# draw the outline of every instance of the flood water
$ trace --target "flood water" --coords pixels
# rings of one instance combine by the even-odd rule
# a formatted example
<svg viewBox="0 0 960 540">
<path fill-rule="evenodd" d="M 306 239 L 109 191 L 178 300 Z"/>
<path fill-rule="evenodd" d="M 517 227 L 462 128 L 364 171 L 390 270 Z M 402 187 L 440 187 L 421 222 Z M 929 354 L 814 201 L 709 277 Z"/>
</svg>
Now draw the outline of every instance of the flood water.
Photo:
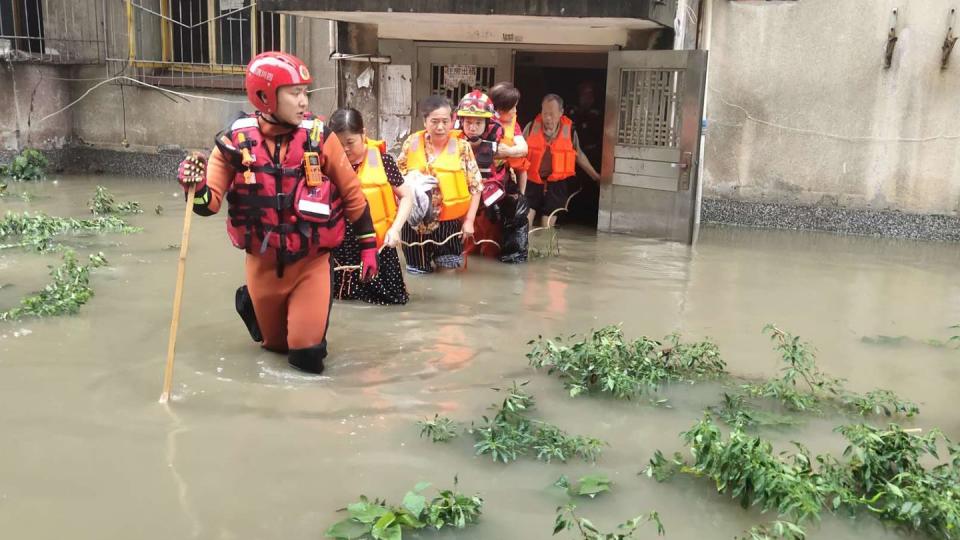
<svg viewBox="0 0 960 540">
<path fill-rule="evenodd" d="M 960 351 L 929 347 L 923 339 L 950 337 L 949 325 L 960 322 L 960 250 L 957 245 L 804 233 L 706 227 L 695 247 L 569 229 L 559 232 L 561 254 L 514 267 L 472 257 L 468 272 L 406 277 L 412 300 L 406 307 L 335 304 L 329 335 L 331 353 L 324 376 L 307 376 L 288 368 L 285 357 L 262 351 L 250 341 L 233 308 L 233 295 L 243 276 L 242 253 L 229 246 L 222 217 L 194 218 L 175 371 L 175 401 L 168 407 L 158 404 L 176 270 L 184 202 L 175 182 L 98 177 L 69 177 L 26 188 L 38 194 L 30 204 L 11 196 L 0 202 L 0 211 L 42 210 L 55 215 L 83 216 L 96 184 L 106 185 L 119 200 L 138 200 L 146 212 L 129 220 L 145 232 L 69 240 L 82 253 L 103 250 L 112 265 L 93 272 L 94 299 L 76 316 L 0 324 L 0 537 L 14 539 L 317 539 L 361 493 L 397 502 L 419 480 L 448 488 L 457 474 L 462 491 L 481 493 L 486 502 L 480 524 L 466 531 L 440 534 L 439 539 L 550 539 L 556 508 L 566 497 L 549 487 L 561 474 L 606 473 L 615 483 L 611 494 L 579 503 L 579 512 L 607 528 L 653 509 L 661 514 L 669 539 L 728 538 L 775 517 L 744 510 L 705 480 L 679 479 L 663 485 L 638 475 L 657 448 L 668 454 L 683 448 L 679 437 L 718 397 L 716 387 L 669 388 L 672 408 L 584 397 L 570 400 L 557 380 L 530 369 L 525 356 L 530 338 L 578 333 L 619 322 L 629 337 L 662 336 L 678 330 L 688 339 L 714 338 L 734 375 L 769 376 L 778 370 L 778 358 L 761 329 L 769 321 L 814 343 L 822 369 L 862 391 L 882 386 L 921 403 L 921 416 L 905 423 L 913 427 L 941 427 L 949 436 L 960 438 L 960 417 L 955 413 Z M 419 438 L 415 421 L 440 412 L 459 420 L 478 419 L 499 396 L 489 389 L 525 379 L 538 402 L 538 417 L 610 443 L 597 463 L 546 464 L 527 459 L 505 466 L 474 455 L 468 437 L 440 446 Z M 46 267 L 59 257 L 0 250 L 0 310 L 47 282 Z M 867 515 L 855 520 L 826 515 L 822 524 L 810 528 L 811 538 L 904 538 Z M 778 441 L 800 440 L 817 452 L 843 450 L 843 441 L 830 432 L 842 419 L 826 418 L 786 432 L 764 432 Z M 897 346 L 871 345 L 864 336 L 909 336 Z"/>
</svg>

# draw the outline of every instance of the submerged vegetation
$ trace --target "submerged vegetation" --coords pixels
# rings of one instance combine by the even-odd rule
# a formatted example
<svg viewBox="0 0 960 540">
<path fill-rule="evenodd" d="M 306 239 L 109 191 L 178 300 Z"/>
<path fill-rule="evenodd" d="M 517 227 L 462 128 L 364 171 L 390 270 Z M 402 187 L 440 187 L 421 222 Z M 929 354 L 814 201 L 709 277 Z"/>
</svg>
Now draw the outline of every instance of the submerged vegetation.
<svg viewBox="0 0 960 540">
<path fill-rule="evenodd" d="M 29 317 L 44 317 L 76 314 L 93 296 L 90 280 L 90 271 L 107 264 L 103 253 L 91 254 L 87 264 L 81 264 L 72 250 L 61 243 L 66 235 L 86 235 L 108 233 L 130 233 L 142 230 L 129 225 L 121 218 L 110 215 L 102 215 L 89 219 L 80 219 L 51 216 L 41 213 L 8 213 L 0 221 L 0 250 L 21 249 L 38 253 L 63 251 L 62 264 L 51 269 L 51 282 L 42 290 L 21 299 L 18 306 L 0 313 L 0 320 L 17 320 Z M 128 203 L 112 206 L 112 199 L 105 190 L 98 190 L 95 200 L 100 199 L 95 212 L 123 208 L 129 210 L 135 208 Z"/>
<path fill-rule="evenodd" d="M 117 202 L 113 194 L 103 187 L 98 185 L 95 193 L 92 199 L 88 203 L 88 207 L 91 213 L 96 216 L 102 216 L 112 214 L 138 214 L 143 212 L 138 201 Z"/>
<path fill-rule="evenodd" d="M 574 457 L 591 462 L 597 459 L 605 443 L 595 438 L 578 435 L 570 435 L 558 427 L 549 423 L 530 418 L 527 413 L 534 408 L 534 398 L 523 389 L 526 383 L 514 383 L 512 387 L 501 390 L 507 394 L 502 402 L 491 406 L 493 414 L 471 424 L 465 431 L 475 437 L 474 449 L 477 455 L 488 455 L 496 462 L 508 463 L 526 455 L 534 455 L 538 460 L 548 462 L 555 460 L 564 462 Z M 431 420 L 418 422 L 422 437 L 428 437 L 434 442 L 446 442 L 456 437 L 459 424 L 446 417 L 436 416 Z"/>
<path fill-rule="evenodd" d="M 58 241 L 58 237 L 68 234 L 129 233 L 141 231 L 141 229 L 129 226 L 124 220 L 114 216 L 98 217 L 90 219 L 80 219 L 49 216 L 42 213 L 31 214 L 27 212 L 21 213 L 8 213 L 0 221 L 0 243 L 0 249 L 23 248 L 31 251 L 46 252 L 61 249 L 62 245 Z"/>
<path fill-rule="evenodd" d="M 383 540 L 399 540 L 403 538 L 403 533 L 424 529 L 441 530 L 447 528 L 463 529 L 477 522 L 481 514 L 484 500 L 478 495 L 468 496 L 455 491 L 457 483 L 455 478 L 453 490 L 440 490 L 436 496 L 429 500 L 422 493 L 432 485 L 428 483 L 419 483 L 405 495 L 400 505 L 390 505 L 386 501 L 378 499 L 371 500 L 364 496 L 344 509 L 350 516 L 331 526 L 326 532 L 326 537 L 342 540 L 364 539 Z"/>
<path fill-rule="evenodd" d="M 677 333 L 659 341 L 644 337 L 628 342 L 619 326 L 608 326 L 592 332 L 578 340 L 573 336 L 567 340 L 539 338 L 530 342 L 532 349 L 527 355 L 532 366 L 558 376 L 572 397 L 584 394 L 609 394 L 618 399 L 630 399 L 636 396 L 657 391 L 668 383 L 713 380 L 734 381 L 715 343 L 708 340 L 685 343 Z M 785 365 L 779 377 L 764 381 L 740 383 L 733 392 L 724 392 L 721 404 L 710 408 L 716 415 L 731 425 L 788 425 L 800 423 L 791 413 L 846 412 L 863 416 L 876 415 L 911 417 L 919 412 L 917 404 L 902 399 L 889 390 L 879 389 L 860 394 L 847 389 L 843 380 L 830 377 L 819 370 L 811 346 L 797 337 L 769 325 L 765 329 L 774 341 Z M 785 412 L 779 413 L 758 406 L 765 403 L 780 407 Z"/>
<path fill-rule="evenodd" d="M 538 369 L 546 368 L 549 374 L 557 374 L 563 382 L 571 397 L 589 393 L 608 393 L 619 399 L 630 399 L 648 392 L 655 392 L 666 383 L 718 376 L 726 373 L 726 366 L 716 345 L 711 342 L 682 343 L 678 334 L 669 336 L 661 342 L 644 337 L 628 343 L 619 326 L 607 326 L 591 333 L 579 341 L 566 345 L 562 339 L 546 340 L 541 337 L 528 343 L 534 347 L 527 355 L 531 365 Z M 570 342 L 577 337 L 571 335 Z"/>
<path fill-rule="evenodd" d="M 32 181 L 45 179 L 46 174 L 45 169 L 50 163 L 44 154 L 38 150 L 29 148 L 25 148 L 7 164 L 0 164 L 0 178 L 4 177 L 12 179 L 16 181 Z"/>
<path fill-rule="evenodd" d="M 957 538 L 960 533 L 960 495 L 955 487 L 960 484 L 960 449 L 936 429 L 923 436 L 909 432 L 894 424 L 881 428 L 858 424 L 838 427 L 835 431 L 847 439 L 848 445 L 841 459 L 828 454 L 814 456 L 798 442 L 793 453 L 775 452 L 770 441 L 746 433 L 738 426 L 726 438 L 708 415 L 681 435 L 694 459 L 689 464 L 679 452 L 669 460 L 658 450 L 645 472 L 659 481 L 665 481 L 679 473 L 712 479 L 719 491 L 737 499 L 744 508 L 756 506 L 765 512 L 772 511 L 791 525 L 774 526 L 775 532 L 803 537 L 794 527 L 819 520 L 822 512 L 872 513 L 884 521 L 938 538 Z M 940 460 L 937 443 L 947 447 L 948 460 Z"/>
<path fill-rule="evenodd" d="M 43 317 L 76 314 L 81 306 L 88 302 L 94 293 L 90 285 L 90 273 L 92 269 L 107 265 L 107 261 L 102 253 L 90 255 L 88 264 L 79 263 L 74 252 L 68 250 L 64 253 L 62 265 L 52 267 L 50 273 L 52 280 L 43 290 L 21 299 L 20 305 L 0 313 L 0 321 L 17 320 L 29 317 Z"/>
<path fill-rule="evenodd" d="M 617 526 L 614 532 L 602 532 L 589 519 L 581 517 L 576 513 L 577 506 L 573 504 L 557 507 L 553 533 L 554 536 L 564 531 L 574 531 L 577 537 L 586 540 L 624 540 L 638 537 L 633 536 L 643 524 L 649 522 L 655 526 L 658 535 L 665 535 L 665 529 L 657 512 L 653 512 L 633 518 Z"/>
<path fill-rule="evenodd" d="M 640 515 L 618 525 L 614 532 L 603 533 L 591 520 L 579 516 L 576 512 L 577 507 L 574 503 L 570 502 L 557 508 L 553 532 L 554 536 L 564 531 L 572 531 L 578 537 L 584 540 L 622 540 L 632 538 L 642 524 L 649 522 L 654 524 L 659 535 L 663 535 L 665 531 L 663 525 L 657 512 L 651 512 L 645 515 Z M 600 494 L 611 491 L 611 482 L 608 477 L 602 474 L 595 474 L 582 477 L 572 484 L 566 476 L 562 476 L 555 482 L 553 486 L 564 489 L 570 497 L 585 497 L 594 498 Z"/>
<path fill-rule="evenodd" d="M 738 392 L 724 395 L 722 404 L 710 409 L 728 424 L 749 426 L 791 423 L 791 417 L 769 412 L 757 406 L 757 400 L 770 402 L 788 412 L 795 413 L 809 412 L 819 414 L 826 412 L 844 412 L 862 416 L 875 415 L 912 417 L 920 412 L 916 403 L 902 399 L 890 390 L 876 389 L 862 394 L 847 390 L 845 380 L 831 377 L 822 372 L 817 365 L 813 348 L 800 338 L 769 324 L 763 331 L 769 334 L 782 358 L 784 365 L 780 377 L 761 382 L 753 382 L 741 385 Z"/>
</svg>

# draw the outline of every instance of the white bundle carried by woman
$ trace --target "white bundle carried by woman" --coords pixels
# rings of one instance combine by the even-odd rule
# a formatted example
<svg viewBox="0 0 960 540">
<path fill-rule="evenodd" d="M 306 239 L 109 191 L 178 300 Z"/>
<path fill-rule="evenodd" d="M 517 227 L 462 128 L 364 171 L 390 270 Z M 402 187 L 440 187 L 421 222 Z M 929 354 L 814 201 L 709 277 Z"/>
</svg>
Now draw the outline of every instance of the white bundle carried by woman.
<svg viewBox="0 0 960 540">
<path fill-rule="evenodd" d="M 413 199 L 414 203 L 407 222 L 411 227 L 415 227 L 423 223 L 428 223 L 433 221 L 437 218 L 432 201 L 433 192 L 438 186 L 438 181 L 435 177 L 424 174 L 419 171 L 410 171 L 404 178 L 405 182 L 410 186 L 414 195 Z"/>
</svg>

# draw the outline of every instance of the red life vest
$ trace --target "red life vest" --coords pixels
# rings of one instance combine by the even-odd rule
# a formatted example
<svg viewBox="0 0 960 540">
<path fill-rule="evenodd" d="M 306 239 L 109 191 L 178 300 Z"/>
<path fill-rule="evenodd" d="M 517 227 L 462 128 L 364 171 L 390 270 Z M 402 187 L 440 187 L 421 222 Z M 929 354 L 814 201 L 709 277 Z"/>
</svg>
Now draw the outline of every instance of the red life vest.
<svg viewBox="0 0 960 540">
<path fill-rule="evenodd" d="M 304 152 L 317 152 L 323 161 L 323 122 L 309 115 L 290 133 L 276 138 L 273 156 L 269 151 L 258 123 L 259 115 L 252 114 L 234 121 L 228 130 L 217 137 L 216 145 L 237 171 L 226 195 L 228 206 L 227 230 L 233 245 L 250 253 L 263 255 L 270 250 L 277 258 L 279 276 L 284 265 L 292 263 L 306 256 L 328 251 L 342 243 L 345 228 L 342 201 L 333 182 L 324 175 L 319 185 L 307 186 L 304 164 Z M 248 150 L 254 161 L 249 164 L 243 164 L 243 149 Z M 282 143 L 287 143 L 286 155 L 279 163 Z M 248 171 L 253 172 L 253 182 L 248 184 L 244 174 Z"/>
<path fill-rule="evenodd" d="M 528 159 L 530 163 L 528 170 L 528 177 L 530 181 L 539 184 L 564 180 L 576 174 L 575 168 L 577 153 L 573 143 L 573 125 L 571 120 L 565 116 L 561 117 L 557 133 L 554 139 L 548 143 L 544 135 L 542 119 L 539 114 L 534 121 L 527 141 L 528 145 Z M 550 147 L 551 159 L 551 173 L 548 178 L 542 179 L 540 175 L 540 169 L 547 147 Z"/>
</svg>

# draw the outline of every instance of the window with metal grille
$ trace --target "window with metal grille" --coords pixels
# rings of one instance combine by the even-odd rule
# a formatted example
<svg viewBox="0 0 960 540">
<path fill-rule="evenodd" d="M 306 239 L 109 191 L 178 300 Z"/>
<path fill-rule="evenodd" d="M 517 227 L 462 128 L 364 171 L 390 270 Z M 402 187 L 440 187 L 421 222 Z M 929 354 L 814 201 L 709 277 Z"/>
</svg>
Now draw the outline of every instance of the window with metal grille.
<svg viewBox="0 0 960 540">
<path fill-rule="evenodd" d="M 198 63 L 209 63 L 211 46 L 216 52 L 216 63 L 223 65 L 246 65 L 252 57 L 254 48 L 257 53 L 267 50 L 280 50 L 282 46 L 280 27 L 281 23 L 280 14 L 256 11 L 249 0 L 241 1 L 219 0 L 168 0 L 169 14 L 172 21 L 172 55 L 175 62 Z M 211 4 L 216 12 L 213 17 L 208 16 L 208 8 Z M 254 17 L 258 17 L 257 24 L 250 25 Z"/>
<path fill-rule="evenodd" d="M 630 146 L 676 147 L 681 119 L 681 110 L 678 104 L 678 99 L 683 90 L 684 71 L 677 70 L 622 69 L 620 75 L 620 102 L 618 132 L 618 144 Z"/>
<path fill-rule="evenodd" d="M 0 52 L 11 49 L 31 53 L 42 53 L 44 49 L 43 40 L 43 12 L 41 0 L 0 0 Z"/>
<path fill-rule="evenodd" d="M 258 10 L 254 0 L 124 0 L 128 10 L 127 25 L 129 59 L 109 58 L 114 61 L 128 63 L 142 79 L 158 84 L 228 88 L 241 88 L 244 68 L 254 55 L 267 50 L 290 50 L 290 44 L 295 41 L 293 34 L 293 17 Z M 110 50 L 122 50 L 123 42 Z"/>
<path fill-rule="evenodd" d="M 0 55 L 13 60 L 37 61 L 44 63 L 75 64 L 93 64 L 102 63 L 105 56 L 104 14 L 108 4 L 102 0 L 0 0 Z"/>
<path fill-rule="evenodd" d="M 480 89 L 486 92 L 495 84 L 495 66 L 469 66 L 476 70 L 472 80 L 454 85 L 446 84 L 449 82 L 445 69 L 457 67 L 463 68 L 467 66 L 456 66 L 444 64 L 431 64 L 431 94 L 446 96 L 455 106 L 463 96 L 475 89 Z"/>
</svg>

